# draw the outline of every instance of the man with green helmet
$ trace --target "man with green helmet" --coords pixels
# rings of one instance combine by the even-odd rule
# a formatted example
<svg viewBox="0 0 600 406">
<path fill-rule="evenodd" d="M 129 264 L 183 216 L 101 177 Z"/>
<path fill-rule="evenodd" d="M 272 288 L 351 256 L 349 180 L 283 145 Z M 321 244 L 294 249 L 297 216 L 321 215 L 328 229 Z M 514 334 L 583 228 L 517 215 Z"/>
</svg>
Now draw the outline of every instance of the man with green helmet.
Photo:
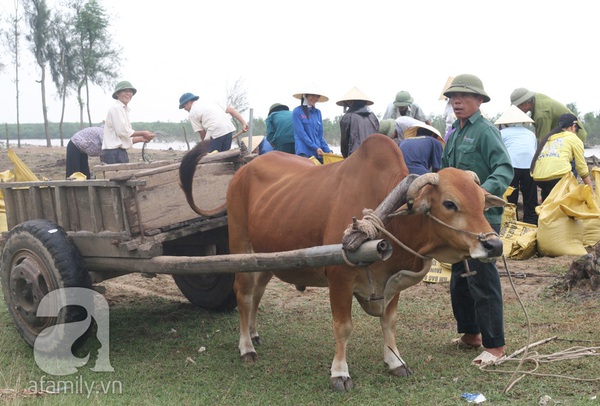
<svg viewBox="0 0 600 406">
<path fill-rule="evenodd" d="M 137 131 L 132 128 L 129 117 L 129 109 L 128 104 L 137 91 L 129 81 L 120 81 L 115 87 L 112 97 L 116 101 L 108 112 L 105 121 L 103 136 L 101 162 L 106 164 L 125 163 L 129 162 L 127 150 L 132 147 L 134 143 L 151 141 L 156 135 L 150 131 Z"/>
<path fill-rule="evenodd" d="M 418 104 L 414 102 L 414 100 L 408 91 L 402 90 L 396 94 L 395 101 L 389 104 L 384 114 L 383 119 L 395 119 L 399 117 L 406 116 L 411 117 L 430 125 L 430 121 Z"/>
<path fill-rule="evenodd" d="M 511 94 L 511 104 L 516 106 L 525 113 L 530 112 L 531 117 L 534 121 L 533 125 L 535 129 L 536 136 L 539 141 L 558 125 L 559 118 L 564 114 L 574 114 L 571 110 L 561 103 L 543 94 L 531 91 L 525 88 L 517 88 Z M 577 135 L 584 143 L 587 137 L 587 133 L 581 124 L 577 132 Z"/>
<path fill-rule="evenodd" d="M 481 187 L 495 196 L 502 197 L 513 178 L 513 169 L 510 157 L 502 141 L 499 130 L 480 113 L 480 104 L 491 101 L 478 77 L 468 74 L 462 74 L 455 77 L 444 94 L 450 100 L 457 119 L 453 124 L 453 131 L 447 141 L 442 158 L 442 167 L 452 167 L 475 172 L 481 181 Z M 504 355 L 505 349 L 502 290 L 499 275 L 495 263 L 470 259 L 453 265 L 450 287 L 452 307 L 457 324 L 457 332 L 464 334 L 453 341 L 460 347 L 478 348 L 483 345 L 486 349 L 472 362 L 477 365 L 489 364 Z M 496 232 L 500 230 L 503 207 L 495 207 L 485 211 L 485 217 Z M 465 277 L 468 270 L 475 273 Z"/>
</svg>

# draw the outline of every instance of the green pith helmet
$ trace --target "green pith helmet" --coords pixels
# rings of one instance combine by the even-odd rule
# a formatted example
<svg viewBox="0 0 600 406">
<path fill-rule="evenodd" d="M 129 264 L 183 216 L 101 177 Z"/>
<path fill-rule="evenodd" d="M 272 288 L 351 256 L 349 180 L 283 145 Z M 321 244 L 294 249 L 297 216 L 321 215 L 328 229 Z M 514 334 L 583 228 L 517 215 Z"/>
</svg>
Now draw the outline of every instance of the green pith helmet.
<svg viewBox="0 0 600 406">
<path fill-rule="evenodd" d="M 117 94 L 118 92 L 123 90 L 130 89 L 132 90 L 134 95 L 136 94 L 137 90 L 132 85 L 129 81 L 122 81 L 118 83 L 117 84 L 113 93 L 112 96 L 113 99 L 117 99 Z"/>
<path fill-rule="evenodd" d="M 456 92 L 477 94 L 483 96 L 483 102 L 485 103 L 490 101 L 490 98 L 485 91 L 483 85 L 481 81 L 477 76 L 469 74 L 462 74 L 455 77 L 452 82 L 448 89 L 444 92 L 444 96 L 451 97 L 451 94 Z"/>
<path fill-rule="evenodd" d="M 395 120 L 393 119 L 385 119 L 380 121 L 378 132 L 387 136 L 390 138 L 394 138 L 396 129 L 395 124 Z"/>
<path fill-rule="evenodd" d="M 532 98 L 536 93 L 525 88 L 517 88 L 512 92 L 510 97 L 511 101 L 511 104 L 514 105 L 518 106 L 522 104 Z"/>
<path fill-rule="evenodd" d="M 393 104 L 397 107 L 405 107 L 409 106 L 413 103 L 414 99 L 411 96 L 409 92 L 405 91 L 401 91 L 396 94 L 395 100 Z"/>
<path fill-rule="evenodd" d="M 272 113 L 279 111 L 289 111 L 289 107 L 285 105 L 279 103 L 275 103 L 269 108 L 268 115 L 269 115 Z"/>
</svg>

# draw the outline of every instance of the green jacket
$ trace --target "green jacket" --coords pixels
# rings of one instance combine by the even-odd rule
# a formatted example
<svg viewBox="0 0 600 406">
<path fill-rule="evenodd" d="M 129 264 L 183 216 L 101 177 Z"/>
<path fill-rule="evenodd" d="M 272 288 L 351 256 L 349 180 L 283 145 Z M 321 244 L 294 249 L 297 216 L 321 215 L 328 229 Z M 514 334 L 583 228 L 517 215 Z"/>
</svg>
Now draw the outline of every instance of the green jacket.
<svg viewBox="0 0 600 406">
<path fill-rule="evenodd" d="M 573 114 L 568 108 L 559 102 L 541 93 L 536 93 L 533 100 L 535 100 L 532 115 L 533 123 L 538 141 L 549 133 L 552 129 L 558 125 L 558 121 L 561 115 L 568 113 Z M 587 137 L 587 133 L 582 123 L 579 123 L 581 128 L 577 133 L 577 135 L 584 143 Z"/>
<path fill-rule="evenodd" d="M 513 178 L 514 173 L 510 157 L 503 143 L 498 129 L 478 111 L 468 119 L 464 127 L 460 129 L 460 120 L 456 120 L 453 125 L 453 132 L 448 138 L 442 158 L 442 167 L 454 167 L 460 169 L 474 171 L 478 176 L 484 189 L 490 193 L 502 198 Z M 503 207 L 494 207 L 483 213 L 491 225 L 501 225 Z"/>
</svg>

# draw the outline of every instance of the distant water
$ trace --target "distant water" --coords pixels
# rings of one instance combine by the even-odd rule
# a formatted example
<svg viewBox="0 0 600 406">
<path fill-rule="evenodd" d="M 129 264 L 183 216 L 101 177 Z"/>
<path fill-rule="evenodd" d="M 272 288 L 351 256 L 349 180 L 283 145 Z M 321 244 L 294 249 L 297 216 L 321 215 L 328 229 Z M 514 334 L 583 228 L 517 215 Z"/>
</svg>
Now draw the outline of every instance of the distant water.
<svg viewBox="0 0 600 406">
<path fill-rule="evenodd" d="M 167 150 L 171 149 L 176 150 L 188 150 L 187 146 L 185 142 L 167 142 L 151 141 L 146 146 L 147 149 L 152 149 Z M 26 147 L 27 145 L 34 146 L 46 146 L 47 144 L 46 139 L 27 139 L 25 140 L 21 140 L 21 146 Z M 60 139 L 51 139 L 51 145 L 54 147 L 60 147 Z M 17 140 L 10 140 L 9 146 L 13 147 L 17 146 Z M 142 143 L 136 143 L 132 148 L 141 149 L 143 145 Z M 0 140 L 0 145 L 6 146 L 6 140 Z M 69 140 L 63 140 L 64 148 L 67 145 Z M 195 147 L 195 142 L 190 142 L 190 148 Z"/>
<path fill-rule="evenodd" d="M 584 156 L 587 157 L 595 156 L 598 158 L 600 158 L 600 146 L 595 146 L 593 147 L 584 149 Z"/>
<path fill-rule="evenodd" d="M 188 147 L 184 141 L 164 142 L 153 140 L 146 145 L 146 149 L 170 150 L 168 149 L 187 151 Z M 21 146 L 26 147 L 27 145 L 34 146 L 46 146 L 46 139 L 28 139 L 21 141 Z M 341 150 L 339 146 L 331 146 L 332 152 L 341 156 Z M 60 147 L 60 139 L 51 139 L 51 145 L 54 147 Z M 10 140 L 9 146 L 13 147 L 17 146 L 17 140 Z M 143 145 L 142 143 L 137 143 L 132 147 L 136 149 L 141 149 Z M 189 147 L 192 148 L 197 144 L 195 140 L 189 143 Z M 0 140 L 0 146 L 5 147 L 6 145 L 6 140 Z M 237 148 L 238 146 L 234 141 L 231 148 Z M 64 146 L 65 148 L 69 140 L 63 140 Z M 600 157 L 600 153 L 596 156 Z"/>
</svg>

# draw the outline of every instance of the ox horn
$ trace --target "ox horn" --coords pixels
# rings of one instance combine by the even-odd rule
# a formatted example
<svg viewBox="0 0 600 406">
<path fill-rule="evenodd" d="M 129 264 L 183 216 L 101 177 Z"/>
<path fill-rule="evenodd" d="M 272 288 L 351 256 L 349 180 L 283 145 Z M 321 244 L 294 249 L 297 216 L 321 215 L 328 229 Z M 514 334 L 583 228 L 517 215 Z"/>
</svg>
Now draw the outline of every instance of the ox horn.
<svg viewBox="0 0 600 406">
<path fill-rule="evenodd" d="M 439 175 L 436 173 L 427 173 L 420 176 L 412 182 L 408 190 L 407 195 L 407 207 L 411 210 L 414 203 L 415 198 L 418 192 L 425 186 L 429 184 L 434 186 L 439 184 Z"/>
<path fill-rule="evenodd" d="M 481 186 L 481 184 L 480 180 L 478 176 L 475 172 L 469 170 L 465 170 L 473 179 L 477 184 L 477 185 Z"/>
</svg>

